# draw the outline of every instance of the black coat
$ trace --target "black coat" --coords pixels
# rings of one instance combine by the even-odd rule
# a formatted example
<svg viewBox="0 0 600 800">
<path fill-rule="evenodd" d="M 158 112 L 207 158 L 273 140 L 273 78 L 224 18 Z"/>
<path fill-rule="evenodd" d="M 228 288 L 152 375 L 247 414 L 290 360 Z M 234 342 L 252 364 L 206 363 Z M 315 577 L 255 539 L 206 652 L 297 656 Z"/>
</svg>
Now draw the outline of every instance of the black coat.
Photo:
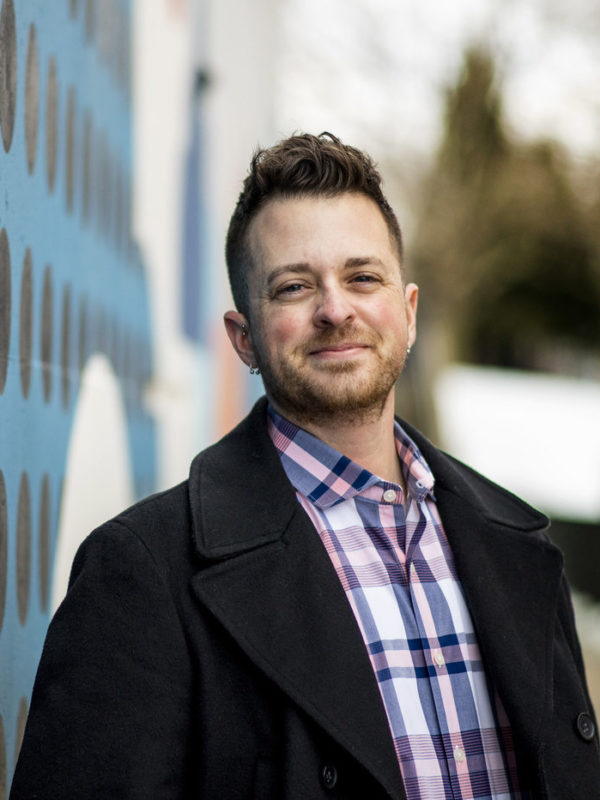
<svg viewBox="0 0 600 800">
<path fill-rule="evenodd" d="M 94 532 L 82 545 L 74 562 L 69 591 L 50 626 L 34 690 L 29 720 L 10 798 L 14 799 L 83 800 L 94 798 L 141 800 L 270 798 L 296 800 L 331 797 L 371 800 L 405 797 L 381 698 L 361 635 L 332 564 L 285 475 L 266 431 L 264 399 L 232 433 L 194 459 L 188 481 L 138 504 Z M 518 499 L 441 452 L 407 425 L 434 473 L 438 506 L 452 549 L 489 677 L 497 686 L 512 723 L 521 773 L 540 799 L 568 800 L 600 798 L 598 736 L 586 741 L 591 712 L 560 554 L 542 532 L 548 520 Z"/>
</svg>

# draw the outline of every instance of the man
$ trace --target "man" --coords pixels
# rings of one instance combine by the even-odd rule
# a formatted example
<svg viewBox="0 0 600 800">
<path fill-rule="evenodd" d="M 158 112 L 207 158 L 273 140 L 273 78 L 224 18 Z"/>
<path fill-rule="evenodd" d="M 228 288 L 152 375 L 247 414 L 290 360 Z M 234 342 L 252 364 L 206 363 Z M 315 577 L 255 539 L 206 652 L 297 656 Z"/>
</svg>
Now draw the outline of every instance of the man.
<svg viewBox="0 0 600 800">
<path fill-rule="evenodd" d="M 409 425 L 394 420 L 394 386 L 416 334 L 417 287 L 405 279 L 400 230 L 370 158 L 328 134 L 295 136 L 255 156 L 228 231 L 227 258 L 236 310 L 225 313 L 226 330 L 237 353 L 252 372 L 260 370 L 267 395 L 232 433 L 194 459 L 188 481 L 133 507 L 92 534 L 77 554 L 67 597 L 51 623 L 32 700 L 30 716 L 11 797 L 22 798 L 345 798 L 413 800 L 540 798 L 566 800 L 600 797 L 598 740 L 560 556 L 545 536 L 546 517 L 437 449 Z"/>
</svg>

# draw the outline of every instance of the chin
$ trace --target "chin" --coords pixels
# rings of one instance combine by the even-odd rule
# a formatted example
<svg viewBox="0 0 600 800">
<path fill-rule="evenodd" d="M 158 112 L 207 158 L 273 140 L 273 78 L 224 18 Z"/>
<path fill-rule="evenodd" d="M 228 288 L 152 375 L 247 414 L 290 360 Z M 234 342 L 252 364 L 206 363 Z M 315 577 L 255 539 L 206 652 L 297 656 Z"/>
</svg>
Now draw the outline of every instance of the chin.
<svg viewBox="0 0 600 800">
<path fill-rule="evenodd" d="M 349 359 L 344 361 L 325 362 L 317 366 L 313 365 L 280 363 L 275 371 L 270 364 L 259 364 L 266 392 L 283 414 L 293 420 L 306 422 L 345 417 L 352 419 L 372 414 L 377 415 L 383 410 L 403 366 L 403 361 L 384 360 L 369 365 Z"/>
<path fill-rule="evenodd" d="M 332 375 L 330 379 L 314 380 L 302 382 L 286 383 L 284 390 L 281 384 L 274 389 L 267 386 L 267 392 L 282 410 L 284 416 L 289 415 L 290 418 L 311 421 L 324 420 L 333 417 L 361 415 L 381 412 L 393 388 L 389 383 L 361 384 L 354 379 L 348 380 L 338 380 Z"/>
</svg>

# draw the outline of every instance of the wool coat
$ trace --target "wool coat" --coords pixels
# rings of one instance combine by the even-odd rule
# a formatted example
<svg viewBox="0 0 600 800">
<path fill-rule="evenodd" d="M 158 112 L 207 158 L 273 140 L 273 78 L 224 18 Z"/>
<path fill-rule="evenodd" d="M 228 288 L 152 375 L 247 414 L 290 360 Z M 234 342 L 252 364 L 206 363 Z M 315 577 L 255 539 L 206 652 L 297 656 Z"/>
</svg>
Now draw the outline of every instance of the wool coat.
<svg viewBox="0 0 600 800">
<path fill-rule="evenodd" d="M 90 534 L 76 555 L 68 592 L 49 628 L 32 697 L 30 712 L 10 800 L 153 800 L 233 800 L 238 798 L 404 800 L 404 789 L 377 683 L 358 627 L 334 569 L 316 531 L 297 500 L 267 433 L 264 398 L 235 430 L 194 459 L 188 481 L 143 501 Z M 440 451 L 406 424 L 436 478 L 435 493 L 490 680 L 497 687 L 512 725 L 522 780 L 540 800 L 590 800 L 600 797 L 599 749 L 561 556 L 546 536 L 547 519 L 517 498 Z"/>
</svg>

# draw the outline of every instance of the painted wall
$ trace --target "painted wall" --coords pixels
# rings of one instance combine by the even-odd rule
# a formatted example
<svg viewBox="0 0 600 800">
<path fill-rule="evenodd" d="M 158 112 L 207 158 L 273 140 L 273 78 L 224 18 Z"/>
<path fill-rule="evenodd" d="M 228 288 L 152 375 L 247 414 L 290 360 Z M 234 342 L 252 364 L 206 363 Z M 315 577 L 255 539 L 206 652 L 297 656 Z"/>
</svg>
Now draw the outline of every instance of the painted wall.
<svg viewBox="0 0 600 800">
<path fill-rule="evenodd" d="M 31 689 L 49 618 L 64 594 L 74 551 L 89 530 L 141 496 L 185 479 L 192 455 L 240 419 L 261 386 L 242 371 L 225 339 L 221 316 L 230 303 L 223 256 L 225 230 L 254 146 L 272 142 L 274 0 L 255 0 L 251 7 L 239 0 L 0 0 L 0 533 L 0 800 L 6 798 L 27 714 Z"/>
<path fill-rule="evenodd" d="M 0 16 L 0 353 L 0 749 L 0 797 L 5 797 L 25 719 L 32 682 L 52 606 L 64 589 L 77 521 L 73 508 L 111 490 L 117 505 L 153 490 L 156 479 L 156 437 L 154 421 L 143 404 L 143 393 L 154 367 L 146 270 L 130 231 L 132 173 L 130 44 L 131 8 L 128 0 L 104 0 L 100 3 L 2 0 Z M 54 583 L 54 565 L 61 565 Z"/>
</svg>

